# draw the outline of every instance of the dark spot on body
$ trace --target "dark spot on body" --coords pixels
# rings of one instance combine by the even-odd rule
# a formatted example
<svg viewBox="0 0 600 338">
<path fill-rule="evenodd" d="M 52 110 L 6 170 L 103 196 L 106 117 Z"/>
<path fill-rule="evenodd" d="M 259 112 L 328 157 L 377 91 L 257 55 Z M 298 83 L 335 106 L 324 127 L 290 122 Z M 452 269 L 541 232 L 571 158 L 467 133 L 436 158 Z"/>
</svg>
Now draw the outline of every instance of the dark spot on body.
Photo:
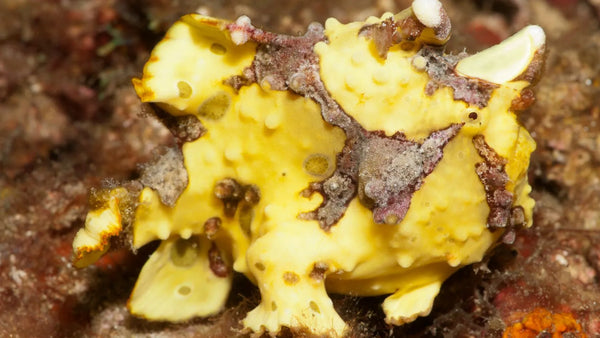
<svg viewBox="0 0 600 338">
<path fill-rule="evenodd" d="M 243 196 L 242 186 L 234 179 L 230 178 L 226 178 L 220 181 L 215 185 L 214 192 L 214 196 L 223 201 L 224 207 L 224 212 L 227 217 L 232 217 L 234 216 L 239 202 Z"/>
<path fill-rule="evenodd" d="M 213 239 L 214 237 L 218 232 L 221 228 L 222 222 L 220 218 L 218 217 L 212 217 L 205 221 L 204 226 L 204 232 L 208 239 Z"/>
<path fill-rule="evenodd" d="M 249 185 L 245 187 L 244 192 L 244 198 L 243 198 L 245 202 L 251 205 L 253 205 L 257 204 L 260 200 L 260 192 L 259 188 L 255 185 Z"/>
<path fill-rule="evenodd" d="M 252 184 L 244 185 L 241 184 L 233 178 L 226 178 L 217 182 L 214 189 L 214 195 L 224 203 L 224 212 L 227 217 L 233 217 L 235 214 L 240 202 L 247 206 L 251 207 L 255 205 L 260 201 L 261 195 L 258 186 Z"/>
<path fill-rule="evenodd" d="M 312 270 L 309 275 L 309 277 L 317 281 L 323 281 L 325 278 L 325 274 L 329 268 L 329 264 L 322 262 L 319 262 L 315 263 Z"/>
<path fill-rule="evenodd" d="M 228 276 L 230 271 L 221 254 L 215 242 L 213 242 L 208 252 L 209 266 L 212 272 L 218 277 L 224 278 Z"/>
</svg>

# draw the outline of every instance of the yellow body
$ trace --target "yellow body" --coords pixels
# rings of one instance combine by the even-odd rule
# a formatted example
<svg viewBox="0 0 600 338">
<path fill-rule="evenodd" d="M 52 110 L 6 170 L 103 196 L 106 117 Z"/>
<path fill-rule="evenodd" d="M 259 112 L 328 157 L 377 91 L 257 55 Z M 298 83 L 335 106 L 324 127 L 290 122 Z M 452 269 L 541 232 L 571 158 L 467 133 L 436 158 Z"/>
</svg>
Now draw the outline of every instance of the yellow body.
<svg viewBox="0 0 600 338">
<path fill-rule="evenodd" d="M 461 266 L 481 260 L 503 231 L 491 232 L 486 227 L 489 210 L 483 185 L 475 171 L 475 165 L 483 161 L 471 142 L 474 135 L 483 135 L 490 146 L 507 161 L 506 170 L 510 180 L 507 190 L 515 194 L 514 206 L 522 206 L 529 226 L 533 204 L 526 176 L 531 151 L 536 147 L 529 134 L 517 123 L 515 114 L 509 110 L 512 102 L 529 83 L 520 81 L 502 83 L 494 90 L 485 109 L 452 99 L 452 89 L 444 87 L 427 96 L 424 89 L 430 77 L 412 65 L 418 49 L 403 50 L 393 45 L 385 59 L 378 56 L 370 40 L 357 34 L 364 23 L 342 24 L 333 19 L 327 21 L 325 33 L 329 41 L 316 44 L 321 78 L 332 98 L 367 130 L 382 130 L 389 136 L 400 130 L 411 140 L 421 141 L 432 132 L 454 123 L 465 123 L 459 133 L 445 146 L 443 158 L 414 194 L 406 217 L 397 225 L 375 224 L 372 212 L 355 197 L 340 221 L 327 232 L 316 221 L 300 220 L 298 214 L 316 209 L 323 200 L 319 193 L 306 198 L 301 193 L 310 183 L 328 177 L 336 167 L 336 155 L 344 146 L 345 132 L 323 121 L 319 104 L 288 91 L 275 91 L 252 83 L 236 91 L 223 82 L 250 65 L 256 53 L 256 43 L 233 44 L 225 22 L 192 14 L 177 21 L 153 52 L 141 79 L 134 79 L 135 89 L 144 102 L 154 102 L 173 115 L 195 114 L 208 131 L 201 138 L 184 144 L 182 149 L 190 183 L 172 208 L 161 203 L 158 193 L 147 187 L 141 192 L 133 223 L 133 245 L 136 249 L 154 240 L 164 241 L 144 267 L 129 304 L 132 313 L 149 319 L 179 321 L 220 312 L 227 297 L 231 279 L 211 276 L 206 250 L 214 242 L 231 268 L 246 275 L 260 288 L 262 300 L 259 306 L 248 314 L 243 325 L 255 332 L 278 332 L 282 326 L 307 329 L 317 334 L 343 335 L 346 325 L 333 308 L 326 291 L 359 295 L 393 294 L 383 304 L 388 323 L 401 324 L 428 313 L 443 281 Z M 213 191 L 217 181 L 228 178 L 259 187 L 261 200 L 251 208 L 238 208 L 234 217 L 228 217 Z M 222 220 L 221 231 L 207 237 L 203 223 L 215 216 Z M 194 241 L 193 251 L 174 253 L 174 245 Z M 81 251 L 84 244 L 78 236 L 73 245 L 83 257 L 90 251 Z M 315 266 L 322 267 L 321 278 L 315 276 Z M 370 18 L 366 23 L 377 23 L 384 18 Z M 474 120 L 468 116 L 475 111 L 478 117 Z"/>
</svg>

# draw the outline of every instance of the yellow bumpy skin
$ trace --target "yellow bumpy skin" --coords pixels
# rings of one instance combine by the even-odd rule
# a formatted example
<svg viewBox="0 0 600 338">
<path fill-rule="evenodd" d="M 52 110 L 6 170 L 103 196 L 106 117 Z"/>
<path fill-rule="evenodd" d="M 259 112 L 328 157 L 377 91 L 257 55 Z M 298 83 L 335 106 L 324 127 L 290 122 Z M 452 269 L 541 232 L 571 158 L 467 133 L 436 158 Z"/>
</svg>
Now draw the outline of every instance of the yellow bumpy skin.
<svg viewBox="0 0 600 338">
<path fill-rule="evenodd" d="M 515 229 L 531 226 L 533 202 L 527 180 L 529 157 L 536 145 L 526 130 L 518 124 L 515 113 L 534 102 L 529 88 L 539 75 L 544 55 L 544 32 L 531 25 L 501 44 L 473 56 L 444 54 L 443 46 L 450 36 L 449 18 L 438 0 L 417 0 L 402 13 L 345 24 L 329 18 L 325 27 L 313 23 L 303 37 L 292 37 L 268 33 L 253 27 L 245 16 L 232 23 L 192 14 L 175 23 L 153 52 L 141 78 L 132 80 L 139 96 L 173 132 L 180 145 L 145 167 L 136 189 L 119 187 L 107 190 L 73 243 L 77 266 L 90 264 L 107 250 L 107 239 L 126 227 L 130 231 L 134 249 L 159 239 L 162 243 L 143 268 L 128 305 L 133 314 L 152 320 L 182 321 L 219 312 L 225 304 L 234 271 L 243 273 L 261 289 L 261 303 L 242 320 L 246 331 L 278 333 L 283 326 L 320 335 L 343 336 L 348 327 L 334 309 L 326 291 L 359 295 L 391 294 L 383 304 L 386 322 L 397 326 L 428 314 L 443 281 L 461 266 L 479 261 L 497 241 L 513 242 Z M 136 202 L 118 203 L 125 197 Z"/>
</svg>

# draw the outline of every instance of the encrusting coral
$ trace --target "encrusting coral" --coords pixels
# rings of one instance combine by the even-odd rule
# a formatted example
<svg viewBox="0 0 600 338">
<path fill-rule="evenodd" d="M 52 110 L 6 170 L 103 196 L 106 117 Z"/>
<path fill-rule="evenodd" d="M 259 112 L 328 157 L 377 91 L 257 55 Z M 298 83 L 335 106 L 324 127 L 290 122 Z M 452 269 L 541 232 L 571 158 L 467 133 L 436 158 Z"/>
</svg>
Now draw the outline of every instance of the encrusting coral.
<svg viewBox="0 0 600 338">
<path fill-rule="evenodd" d="M 538 337 L 541 335 L 554 338 L 569 336 L 570 337 L 586 338 L 587 336 L 583 331 L 582 327 L 575 319 L 571 313 L 553 313 L 543 308 L 536 308 L 525 316 L 522 321 L 507 327 L 503 334 L 502 338 L 521 338 Z"/>
<path fill-rule="evenodd" d="M 533 103 L 530 87 L 537 79 L 543 64 L 544 34 L 538 26 L 529 26 L 501 44 L 473 56 L 444 54 L 443 47 L 450 36 L 450 20 L 438 0 L 417 0 L 403 12 L 346 24 L 330 18 L 324 27 L 313 23 L 304 36 L 292 37 L 265 32 L 252 26 L 247 16 L 232 23 L 191 13 L 175 23 L 152 53 L 141 79 L 132 80 L 138 94 L 173 133 L 180 144 L 146 167 L 136 188 L 114 187 L 103 194 L 74 240 L 75 266 L 89 265 L 108 249 L 108 238 L 128 228 L 134 250 L 154 240 L 163 241 L 143 268 L 128 305 L 132 314 L 152 320 L 182 321 L 219 312 L 225 304 L 234 271 L 243 273 L 259 287 L 262 301 L 242 322 L 248 331 L 278 333 L 282 327 L 341 337 L 348 328 L 333 307 L 326 291 L 359 295 L 392 294 L 382 303 L 388 324 L 400 325 L 428 313 L 443 281 L 461 266 L 479 261 L 497 241 L 514 241 L 514 228 L 531 226 L 533 201 L 528 195 L 527 168 L 536 143 L 518 123 L 515 113 Z"/>
</svg>

